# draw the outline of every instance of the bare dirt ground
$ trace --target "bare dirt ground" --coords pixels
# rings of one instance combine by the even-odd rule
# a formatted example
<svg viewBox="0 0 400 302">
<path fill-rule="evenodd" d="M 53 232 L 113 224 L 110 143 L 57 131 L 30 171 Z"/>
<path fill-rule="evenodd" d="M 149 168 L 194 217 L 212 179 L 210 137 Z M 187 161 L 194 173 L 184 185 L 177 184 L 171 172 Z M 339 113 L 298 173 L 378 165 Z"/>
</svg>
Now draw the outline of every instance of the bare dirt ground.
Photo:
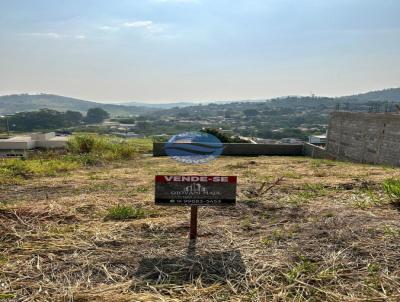
<svg viewBox="0 0 400 302">
<path fill-rule="evenodd" d="M 389 202 L 382 189 L 382 180 L 392 177 L 400 177 L 400 169 L 310 159 L 302 157 L 221 158 L 207 165 L 193 166 L 179 164 L 167 158 L 141 158 L 104 167 L 91 168 L 49 178 L 35 178 L 18 185 L 0 187 L 0 301 L 350 301 L 400 301 L 400 211 Z M 199 208 L 199 237 L 196 243 L 189 244 L 188 233 L 189 207 L 154 207 L 153 184 L 155 174 L 187 174 L 238 175 L 238 204 L 232 208 Z M 148 214 L 143 218 L 124 221 L 105 220 L 107 209 L 118 204 L 130 205 L 145 209 Z M 266 192 L 260 192 L 281 177 L 281 181 Z"/>
</svg>

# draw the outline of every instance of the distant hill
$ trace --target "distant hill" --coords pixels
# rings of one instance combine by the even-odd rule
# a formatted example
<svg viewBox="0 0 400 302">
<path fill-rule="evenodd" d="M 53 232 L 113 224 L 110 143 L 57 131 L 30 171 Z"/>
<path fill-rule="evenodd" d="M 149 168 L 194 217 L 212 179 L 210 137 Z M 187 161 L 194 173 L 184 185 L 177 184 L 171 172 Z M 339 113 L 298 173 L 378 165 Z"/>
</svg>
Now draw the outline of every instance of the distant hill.
<svg viewBox="0 0 400 302">
<path fill-rule="evenodd" d="M 185 102 L 163 103 L 151 103 L 133 102 L 121 103 L 118 105 L 132 106 L 136 106 L 148 108 L 159 109 L 183 108 L 193 106 L 205 105 L 213 103 L 216 104 L 224 104 L 235 103 L 235 101 L 205 101 L 203 102 Z M 256 101 L 252 100 L 247 101 L 244 100 L 239 102 L 254 102 Z"/>
<path fill-rule="evenodd" d="M 365 93 L 348 96 L 341 97 L 341 99 L 345 99 L 351 101 L 373 102 L 391 102 L 400 103 L 400 88 L 392 88 L 388 89 L 381 90 L 375 91 L 373 91 Z"/>
<path fill-rule="evenodd" d="M 182 102 L 159 104 L 149 104 L 137 102 L 133 102 L 116 104 L 107 104 L 82 100 L 73 98 L 49 94 L 40 94 L 36 95 L 24 94 L 0 96 L 0 115 L 8 114 L 12 114 L 16 112 L 31 111 L 47 108 L 59 111 L 65 111 L 70 110 L 85 113 L 89 108 L 99 107 L 107 111 L 113 116 L 117 116 L 140 115 L 152 113 L 159 115 L 162 111 L 176 110 L 184 112 L 192 108 L 195 109 L 203 107 L 208 108 L 216 105 L 220 108 L 229 108 L 233 110 L 237 107 L 241 110 L 255 107 L 259 104 L 266 103 L 267 106 L 282 107 L 305 107 L 332 106 L 337 103 L 363 104 L 372 103 L 389 102 L 400 103 L 400 88 L 392 88 L 383 90 L 370 92 L 348 96 L 333 98 L 328 98 L 320 97 L 316 98 L 304 97 L 286 97 L 269 100 L 260 101 L 225 101 L 203 102 L 201 107 L 199 103 Z"/>
<path fill-rule="evenodd" d="M 349 102 L 352 103 L 386 102 L 400 103 L 400 88 L 392 88 L 353 95 L 334 98 L 321 97 L 312 99 L 308 97 L 296 96 L 288 96 L 267 100 L 252 100 L 230 101 L 210 101 L 193 103 L 187 102 L 165 103 L 152 104 L 137 102 L 120 103 L 120 105 L 136 106 L 149 108 L 162 110 L 166 110 L 176 108 L 196 107 L 200 105 L 207 105 L 211 104 L 222 105 L 226 105 L 238 103 L 257 103 L 268 101 L 273 101 L 275 105 L 280 105 L 284 106 L 286 105 L 291 106 L 295 103 L 299 103 L 304 102 L 308 104 L 316 102 L 331 102 L 332 104 Z"/>
<path fill-rule="evenodd" d="M 200 104 L 198 103 L 185 102 L 167 103 L 151 103 L 133 102 L 129 102 L 125 103 L 120 103 L 120 105 L 129 106 L 136 106 L 149 108 L 162 109 L 170 109 L 176 107 L 182 108 L 185 107 L 196 105 Z"/>
<path fill-rule="evenodd" d="M 229 111 L 232 116 L 249 109 L 256 110 L 263 113 L 266 109 L 275 108 L 289 108 L 298 112 L 302 112 L 302 110 L 314 110 L 321 113 L 324 110 L 334 110 L 338 104 L 340 109 L 362 111 L 368 110 L 372 103 L 379 103 L 392 102 L 398 104 L 400 103 L 400 88 L 392 88 L 378 91 L 373 91 L 365 93 L 348 96 L 338 97 L 324 97 L 294 96 L 280 97 L 272 99 L 253 101 L 248 100 L 232 102 L 219 102 L 205 103 L 201 106 L 198 104 L 192 104 L 189 106 L 180 107 L 176 106 L 169 108 L 158 108 L 158 110 L 150 113 L 153 117 L 168 116 L 168 115 L 183 118 L 187 118 L 193 113 L 202 112 L 204 116 L 224 115 L 225 111 Z"/>
<path fill-rule="evenodd" d="M 77 111 L 84 113 L 90 108 L 99 107 L 105 110 L 114 116 L 119 115 L 123 116 L 132 115 L 138 115 L 150 112 L 150 108 L 134 106 L 130 106 L 107 104 L 99 103 L 61 96 L 49 94 L 40 94 L 36 95 L 24 94 L 19 94 L 17 95 L 12 95 L 0 96 L 0 114 L 12 114 L 18 112 L 29 111 L 33 111 L 45 108 L 51 109 L 63 112 L 68 110 Z"/>
</svg>

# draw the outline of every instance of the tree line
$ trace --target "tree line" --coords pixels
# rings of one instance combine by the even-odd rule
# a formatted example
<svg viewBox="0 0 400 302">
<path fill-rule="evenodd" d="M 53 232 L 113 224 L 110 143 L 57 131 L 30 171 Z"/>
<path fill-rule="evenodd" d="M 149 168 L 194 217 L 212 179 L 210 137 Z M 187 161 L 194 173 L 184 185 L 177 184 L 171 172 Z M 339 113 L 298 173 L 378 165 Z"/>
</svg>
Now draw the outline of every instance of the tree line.
<svg viewBox="0 0 400 302">
<path fill-rule="evenodd" d="M 2 118 L 4 126 L 2 127 L 7 127 L 7 122 L 9 130 L 14 131 L 50 130 L 71 127 L 80 124 L 93 124 L 102 122 L 109 117 L 109 113 L 100 108 L 92 108 L 87 111 L 85 117 L 81 112 L 73 111 L 60 112 L 55 110 L 47 109 L 42 109 L 37 111 L 25 112 L 21 112 Z"/>
</svg>

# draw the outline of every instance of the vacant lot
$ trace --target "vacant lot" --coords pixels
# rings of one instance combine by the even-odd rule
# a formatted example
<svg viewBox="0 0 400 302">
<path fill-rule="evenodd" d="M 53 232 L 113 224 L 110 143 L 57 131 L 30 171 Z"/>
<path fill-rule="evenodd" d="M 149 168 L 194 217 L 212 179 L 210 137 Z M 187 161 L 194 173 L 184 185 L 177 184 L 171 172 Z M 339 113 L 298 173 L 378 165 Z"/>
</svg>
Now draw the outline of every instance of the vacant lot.
<svg viewBox="0 0 400 302">
<path fill-rule="evenodd" d="M 400 169 L 310 159 L 301 157 L 221 158 L 207 165 L 193 166 L 178 164 L 170 159 L 139 156 L 135 159 L 102 166 L 57 173 L 50 177 L 36 177 L 1 186 L 0 198 L 0 301 L 224 301 L 400 301 L 400 212 L 383 192 L 382 183 L 387 178 L 400 178 Z M 189 244 L 187 236 L 189 215 L 189 208 L 161 208 L 153 205 L 153 178 L 157 173 L 168 174 L 238 175 L 238 202 L 235 208 L 200 208 L 199 213 L 199 237 L 196 243 Z"/>
</svg>

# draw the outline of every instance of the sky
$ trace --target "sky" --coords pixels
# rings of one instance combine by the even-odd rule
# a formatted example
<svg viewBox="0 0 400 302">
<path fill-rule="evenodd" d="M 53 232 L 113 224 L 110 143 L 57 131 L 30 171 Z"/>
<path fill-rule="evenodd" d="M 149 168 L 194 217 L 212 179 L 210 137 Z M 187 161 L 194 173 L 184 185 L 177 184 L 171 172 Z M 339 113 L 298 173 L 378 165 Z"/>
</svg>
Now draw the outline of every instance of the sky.
<svg viewBox="0 0 400 302">
<path fill-rule="evenodd" d="M 400 86 L 400 0 L 98 0 L 0 0 L 0 95 L 18 93 L 51 93 L 103 102 L 125 102 L 130 101 L 153 102 L 239 100 L 262 99 L 290 95 L 311 95 L 336 96 Z"/>
</svg>

